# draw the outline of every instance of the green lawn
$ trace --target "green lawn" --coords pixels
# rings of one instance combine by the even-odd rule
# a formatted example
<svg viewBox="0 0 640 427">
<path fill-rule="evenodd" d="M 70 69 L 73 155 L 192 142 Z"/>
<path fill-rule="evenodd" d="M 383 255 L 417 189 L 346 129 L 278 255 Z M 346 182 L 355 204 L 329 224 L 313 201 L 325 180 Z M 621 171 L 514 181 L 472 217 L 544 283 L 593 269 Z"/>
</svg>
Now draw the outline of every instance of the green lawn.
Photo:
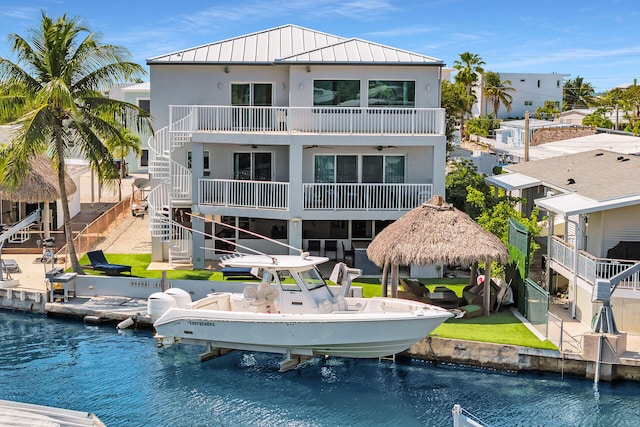
<svg viewBox="0 0 640 427">
<path fill-rule="evenodd" d="M 477 341 L 555 350 L 557 349 L 550 341 L 541 341 L 532 333 L 509 310 L 502 310 L 487 317 L 483 316 L 470 319 L 450 319 L 434 330 L 431 335 L 446 338 Z M 132 266 L 132 276 L 161 279 L 162 271 L 158 270 L 146 270 L 151 262 L 151 254 L 107 254 L 107 259 L 110 263 L 128 265 Z M 220 281 L 224 280 L 221 272 L 214 272 L 207 270 L 168 270 L 166 279 L 173 280 L 207 280 Z M 468 283 L 468 279 L 463 278 L 421 279 L 420 281 L 432 291 L 437 286 L 445 286 L 454 291 L 460 298 L 463 289 Z M 352 285 L 363 287 L 363 297 L 381 296 L 382 287 L 378 279 L 360 278 Z M 87 265 L 89 262 L 85 254 L 80 260 L 81 265 Z M 87 274 L 103 275 L 102 273 L 86 269 Z"/>
</svg>

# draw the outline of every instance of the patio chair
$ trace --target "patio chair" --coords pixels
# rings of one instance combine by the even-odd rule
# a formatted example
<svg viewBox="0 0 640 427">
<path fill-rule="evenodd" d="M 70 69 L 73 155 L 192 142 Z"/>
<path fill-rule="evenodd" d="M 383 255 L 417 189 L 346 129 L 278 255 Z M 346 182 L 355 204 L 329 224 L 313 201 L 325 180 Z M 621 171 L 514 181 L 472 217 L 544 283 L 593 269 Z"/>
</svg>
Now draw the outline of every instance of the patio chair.
<svg viewBox="0 0 640 427">
<path fill-rule="evenodd" d="M 321 244 L 320 240 L 309 240 L 308 242 L 308 246 L 307 250 L 312 256 L 313 252 L 317 252 L 319 257 L 321 248 Z"/>
<path fill-rule="evenodd" d="M 131 274 L 132 267 L 131 266 L 116 264 L 112 264 L 108 262 L 102 250 L 96 250 L 87 252 L 87 256 L 91 265 L 84 267 L 98 271 L 102 271 L 108 275 L 119 275 L 127 271 Z"/>
<path fill-rule="evenodd" d="M 352 246 L 348 251 L 345 247 L 344 242 L 341 242 L 343 254 L 342 261 L 349 266 L 353 267 L 353 266 L 355 262 L 355 251 Z M 348 259 L 349 261 L 346 260 Z"/>
<path fill-rule="evenodd" d="M 335 256 L 335 258 L 329 258 L 332 259 L 336 259 L 337 257 L 337 240 L 325 240 L 325 248 L 324 246 L 325 252 L 325 256 L 328 257 L 327 253 L 332 252 L 333 252 Z"/>
</svg>

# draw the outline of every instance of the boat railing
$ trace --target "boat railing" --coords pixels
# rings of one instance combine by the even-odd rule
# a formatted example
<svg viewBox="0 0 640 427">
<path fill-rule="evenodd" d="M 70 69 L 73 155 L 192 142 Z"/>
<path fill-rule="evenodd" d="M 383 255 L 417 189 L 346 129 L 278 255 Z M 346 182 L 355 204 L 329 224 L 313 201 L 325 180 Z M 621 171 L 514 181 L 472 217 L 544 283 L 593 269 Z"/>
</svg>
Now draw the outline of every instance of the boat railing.
<svg viewBox="0 0 640 427">
<path fill-rule="evenodd" d="M 489 425 L 473 414 L 463 408 L 459 404 L 455 404 L 452 410 L 453 420 L 453 427 L 485 427 L 489 426 Z"/>
</svg>

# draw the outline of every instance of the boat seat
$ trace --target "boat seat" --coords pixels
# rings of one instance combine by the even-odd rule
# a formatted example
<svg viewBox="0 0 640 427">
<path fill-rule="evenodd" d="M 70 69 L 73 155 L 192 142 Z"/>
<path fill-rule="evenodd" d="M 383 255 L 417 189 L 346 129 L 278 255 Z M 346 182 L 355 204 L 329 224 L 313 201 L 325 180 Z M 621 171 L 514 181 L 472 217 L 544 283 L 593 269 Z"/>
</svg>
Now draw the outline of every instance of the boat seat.
<svg viewBox="0 0 640 427">
<path fill-rule="evenodd" d="M 243 293 L 244 298 L 241 310 L 243 311 L 258 312 L 267 312 L 270 310 L 271 304 L 269 300 L 265 297 L 266 293 L 263 289 L 262 295 L 259 291 L 258 287 L 254 285 L 249 285 L 244 288 Z"/>
</svg>

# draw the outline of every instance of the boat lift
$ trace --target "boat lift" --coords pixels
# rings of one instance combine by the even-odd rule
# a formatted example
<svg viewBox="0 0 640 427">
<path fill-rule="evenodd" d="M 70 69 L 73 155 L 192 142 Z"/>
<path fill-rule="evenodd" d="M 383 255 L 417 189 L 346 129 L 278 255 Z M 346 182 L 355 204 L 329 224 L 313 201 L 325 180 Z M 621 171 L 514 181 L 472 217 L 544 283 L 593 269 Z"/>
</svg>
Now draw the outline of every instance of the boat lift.
<svg viewBox="0 0 640 427">
<path fill-rule="evenodd" d="M 6 241 L 19 232 L 40 220 L 40 209 L 38 208 L 33 212 L 19 222 L 15 224 L 1 234 L 0 235 L 0 284 L 15 286 L 20 282 L 16 279 L 12 279 L 9 271 L 5 268 L 2 262 L 2 249 Z"/>
</svg>

